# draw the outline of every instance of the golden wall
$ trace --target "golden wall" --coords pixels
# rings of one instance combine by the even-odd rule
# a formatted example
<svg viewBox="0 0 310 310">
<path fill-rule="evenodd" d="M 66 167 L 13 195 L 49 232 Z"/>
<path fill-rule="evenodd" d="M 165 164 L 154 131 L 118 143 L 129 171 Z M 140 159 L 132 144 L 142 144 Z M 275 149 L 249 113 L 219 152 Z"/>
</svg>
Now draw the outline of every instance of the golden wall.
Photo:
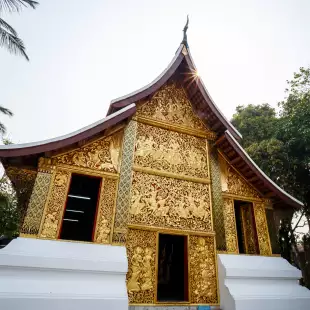
<svg viewBox="0 0 310 310">
<path fill-rule="evenodd" d="M 20 232 L 22 236 L 52 239 L 57 239 L 59 234 L 72 174 L 74 173 L 95 176 L 101 178 L 101 185 L 97 209 L 96 224 L 94 236 L 94 242 L 99 243 L 111 243 L 112 239 L 118 181 L 119 177 L 120 157 L 123 134 L 121 130 L 109 136 L 100 138 L 77 149 L 49 158 L 40 158 L 38 165 L 38 172 L 35 179 L 35 184 L 30 199 L 29 204 L 23 225 Z"/>
<path fill-rule="evenodd" d="M 262 198 L 262 195 L 245 180 L 225 159 L 223 155 L 219 155 L 219 160 L 221 171 L 222 194 L 224 201 L 223 207 L 224 213 L 224 222 L 227 253 L 239 253 L 237 235 L 236 222 L 234 208 L 234 200 L 239 200 L 252 203 L 254 212 L 254 219 L 258 241 L 259 253 L 261 255 L 272 255 L 268 228 L 265 211 L 265 208 L 269 207 L 270 202 L 267 200 Z M 246 237 L 250 240 L 249 244 L 254 249 L 246 249 L 249 254 L 255 254 L 256 252 L 254 248 L 255 239 L 252 231 L 248 229 Z M 253 224 L 249 222 L 250 216 L 247 216 L 243 213 L 244 219 L 249 223 L 245 223 L 245 227 L 249 228 Z"/>
<path fill-rule="evenodd" d="M 132 126 L 135 130 L 134 137 L 134 148 L 131 155 L 132 169 L 130 177 L 131 186 L 128 213 L 128 227 L 127 244 L 129 266 L 127 286 L 131 304 L 160 304 L 157 300 L 157 256 L 159 233 L 179 234 L 187 237 L 188 243 L 188 268 L 189 272 L 188 287 L 189 304 L 218 304 L 215 253 L 215 235 L 213 229 L 208 141 L 215 138 L 214 133 L 209 130 L 194 113 L 183 89 L 171 84 L 164 87 L 155 94 L 151 100 L 139 104 Z"/>
</svg>

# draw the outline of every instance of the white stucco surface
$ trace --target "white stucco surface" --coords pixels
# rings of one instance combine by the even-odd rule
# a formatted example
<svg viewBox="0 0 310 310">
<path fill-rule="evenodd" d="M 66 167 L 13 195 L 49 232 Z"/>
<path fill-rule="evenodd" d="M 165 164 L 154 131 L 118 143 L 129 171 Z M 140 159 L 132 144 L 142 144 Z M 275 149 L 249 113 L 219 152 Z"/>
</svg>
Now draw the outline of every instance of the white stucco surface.
<svg viewBox="0 0 310 310">
<path fill-rule="evenodd" d="M 30 310 L 42 309 L 47 310 L 76 310 L 83 309 L 100 310 L 111 309 L 128 310 L 128 302 L 126 286 L 127 260 L 125 247 L 117 246 L 81 243 L 21 238 L 17 238 L 0 251 L 0 308 L 4 310 L 8 309 L 13 310 L 17 309 Z"/>
<path fill-rule="evenodd" d="M 298 281 L 301 277 L 301 272 L 296 268 L 289 264 L 285 259 L 278 257 L 248 256 L 246 255 L 233 255 L 219 254 L 218 259 L 219 285 L 220 293 L 220 309 L 225 310 L 290 310 L 288 309 L 301 310 L 310 309 L 310 291 L 299 285 Z"/>
</svg>

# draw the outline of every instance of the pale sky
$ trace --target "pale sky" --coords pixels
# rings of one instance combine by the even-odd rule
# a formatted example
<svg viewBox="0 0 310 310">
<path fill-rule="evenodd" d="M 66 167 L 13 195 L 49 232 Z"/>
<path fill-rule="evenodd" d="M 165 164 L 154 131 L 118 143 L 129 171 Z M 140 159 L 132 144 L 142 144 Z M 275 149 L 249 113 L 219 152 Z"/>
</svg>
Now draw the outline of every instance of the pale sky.
<svg viewBox="0 0 310 310">
<path fill-rule="evenodd" d="M 11 119 L 1 116 L 1 120 L 7 127 L 9 136 L 14 143 L 30 142 L 54 137 L 71 132 L 105 117 L 110 101 L 142 87 L 157 77 L 168 65 L 182 40 L 182 32 L 186 19 L 186 14 L 190 15 L 188 38 L 190 50 L 200 75 L 213 99 L 227 117 L 231 117 L 237 105 L 269 103 L 274 106 L 284 98 L 285 81 L 301 66 L 308 66 L 310 62 L 310 0 L 245 0 L 241 1 L 177 0 L 154 1 L 140 0 L 94 0 L 90 1 L 72 0 L 41 0 L 37 10 L 28 9 L 19 14 L 2 17 L 17 30 L 26 45 L 30 62 L 10 54 L 4 48 L 0 49 L 0 104 L 12 110 L 15 115 Z"/>
</svg>

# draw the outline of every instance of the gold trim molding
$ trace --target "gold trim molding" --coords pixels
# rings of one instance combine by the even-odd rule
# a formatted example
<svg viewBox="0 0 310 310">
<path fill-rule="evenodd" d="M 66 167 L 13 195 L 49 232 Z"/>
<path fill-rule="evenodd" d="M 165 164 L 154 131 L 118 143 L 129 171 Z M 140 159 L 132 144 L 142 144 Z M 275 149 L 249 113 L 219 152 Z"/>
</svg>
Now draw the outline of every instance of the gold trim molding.
<svg viewBox="0 0 310 310">
<path fill-rule="evenodd" d="M 207 179 L 189 176 L 177 174 L 165 171 L 154 169 L 142 167 L 137 165 L 133 165 L 133 170 L 137 172 L 147 173 L 148 174 L 166 177 L 172 178 L 176 179 L 189 181 L 197 183 L 210 184 L 210 179 Z"/>
<path fill-rule="evenodd" d="M 95 170 L 88 168 L 77 167 L 75 166 L 63 164 L 57 164 L 57 168 L 68 171 L 68 172 L 82 174 L 99 177 L 106 178 L 118 179 L 120 174 L 107 172 L 96 170 Z"/>
<path fill-rule="evenodd" d="M 254 197 L 238 195 L 226 193 L 227 192 L 222 192 L 223 199 L 224 198 L 230 198 L 235 200 L 239 200 L 249 202 L 258 202 L 262 203 L 263 201 L 263 199 L 255 198 Z"/>
<path fill-rule="evenodd" d="M 170 122 L 160 121 L 141 116 L 135 116 L 133 119 L 141 123 L 157 127 L 182 133 L 202 138 L 205 138 L 209 140 L 215 141 L 217 137 L 215 133 L 211 131 L 205 131 L 194 129 L 180 125 L 174 124 L 168 123 Z"/>
<path fill-rule="evenodd" d="M 206 236 L 215 236 L 215 232 L 207 232 L 191 230 L 185 230 L 166 228 L 164 227 L 148 226 L 136 224 L 128 224 L 128 228 L 131 229 L 146 230 L 150 231 L 154 231 L 165 234 L 183 235 L 187 235 Z"/>
</svg>

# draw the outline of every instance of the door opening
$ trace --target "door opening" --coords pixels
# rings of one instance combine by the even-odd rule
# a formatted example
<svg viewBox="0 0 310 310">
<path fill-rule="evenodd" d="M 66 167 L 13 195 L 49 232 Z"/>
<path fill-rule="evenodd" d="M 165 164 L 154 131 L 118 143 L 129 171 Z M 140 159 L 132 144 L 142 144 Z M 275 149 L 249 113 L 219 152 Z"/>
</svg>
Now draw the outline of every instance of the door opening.
<svg viewBox="0 0 310 310">
<path fill-rule="evenodd" d="M 71 180 L 69 191 L 67 198 L 66 207 L 63 218 L 60 235 L 60 239 L 84 241 L 92 241 L 93 235 L 93 230 L 95 219 L 98 198 L 99 190 L 101 182 L 101 178 L 98 178 L 75 174 L 73 174 Z"/>
<path fill-rule="evenodd" d="M 258 241 L 255 222 L 254 216 L 253 203 L 235 200 L 234 202 L 235 216 L 236 221 L 237 235 L 239 250 L 239 254 L 259 254 Z"/>
<path fill-rule="evenodd" d="M 160 302 L 176 302 L 188 301 L 188 271 L 187 248 L 187 236 L 159 234 L 158 262 L 158 274 L 157 300 Z"/>
</svg>

